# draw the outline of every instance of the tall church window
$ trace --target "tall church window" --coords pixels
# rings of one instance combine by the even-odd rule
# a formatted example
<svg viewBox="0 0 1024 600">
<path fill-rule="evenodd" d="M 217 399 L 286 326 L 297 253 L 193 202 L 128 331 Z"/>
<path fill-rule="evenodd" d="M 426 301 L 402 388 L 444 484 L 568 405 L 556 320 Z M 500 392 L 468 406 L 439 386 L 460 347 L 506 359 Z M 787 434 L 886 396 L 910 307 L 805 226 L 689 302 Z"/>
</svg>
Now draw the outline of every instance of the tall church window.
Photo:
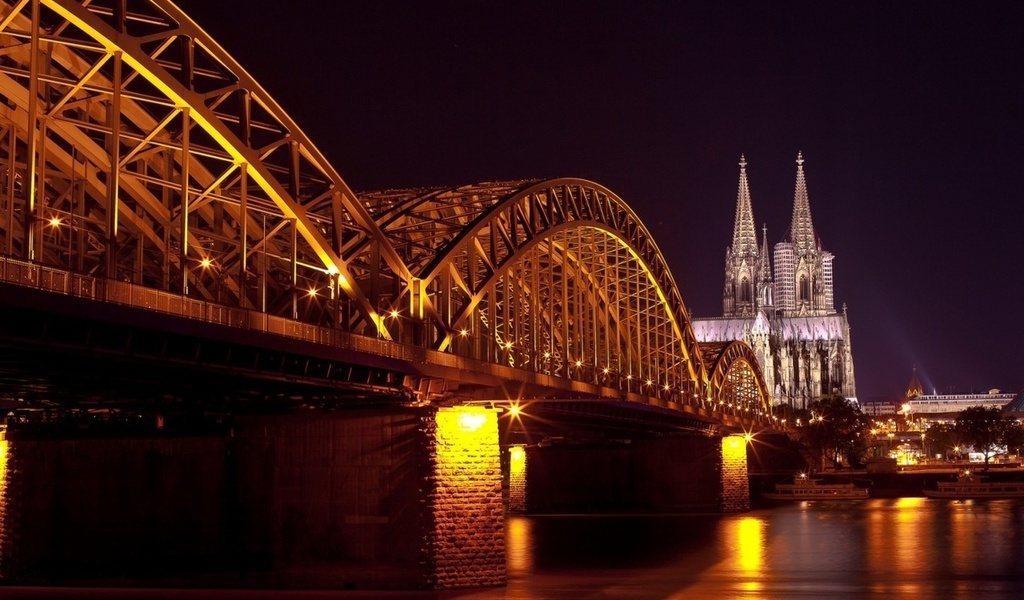
<svg viewBox="0 0 1024 600">
<path fill-rule="evenodd" d="M 805 301 L 809 300 L 810 294 L 809 284 L 808 279 L 806 275 L 801 275 L 799 280 L 798 293 L 798 301 Z"/>
<path fill-rule="evenodd" d="M 740 302 L 751 302 L 751 286 L 749 280 L 746 278 L 742 278 L 740 284 Z"/>
</svg>

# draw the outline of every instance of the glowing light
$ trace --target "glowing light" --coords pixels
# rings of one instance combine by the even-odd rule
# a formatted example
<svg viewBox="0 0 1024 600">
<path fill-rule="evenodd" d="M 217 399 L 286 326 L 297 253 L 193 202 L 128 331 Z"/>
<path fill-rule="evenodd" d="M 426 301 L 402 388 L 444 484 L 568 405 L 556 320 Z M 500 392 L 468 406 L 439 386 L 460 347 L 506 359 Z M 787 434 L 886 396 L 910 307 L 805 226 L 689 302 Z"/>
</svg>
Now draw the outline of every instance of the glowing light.
<svg viewBox="0 0 1024 600">
<path fill-rule="evenodd" d="M 524 446 L 519 445 L 509 447 L 509 486 L 508 507 L 510 512 L 526 512 L 526 480 L 527 458 Z M 529 548 L 522 548 L 520 550 L 529 553 Z M 510 546 L 513 540 L 509 540 Z"/>
<path fill-rule="evenodd" d="M 474 432 L 480 429 L 487 420 L 487 414 L 480 412 L 459 412 L 458 417 L 458 425 L 461 430 L 467 432 Z"/>
<path fill-rule="evenodd" d="M 542 356 L 546 359 L 550 358 L 551 355 L 550 352 L 545 351 Z"/>
<path fill-rule="evenodd" d="M 391 310 L 389 314 L 389 316 L 393 318 L 397 318 L 399 315 L 400 314 L 398 310 Z"/>
<path fill-rule="evenodd" d="M 606 367 L 602 369 L 602 373 L 606 375 L 609 374 L 610 371 L 609 368 Z"/>
<path fill-rule="evenodd" d="M 575 363 L 576 368 L 577 367 L 581 367 L 582 366 L 582 362 L 581 360 L 577 360 Z"/>
<path fill-rule="evenodd" d="M 508 519 L 506 533 L 507 539 L 507 564 L 510 575 L 527 575 L 531 573 L 533 568 L 533 549 L 534 545 L 532 531 L 532 521 L 521 517 Z M 515 494 L 510 492 L 510 511 L 515 511 L 513 500 Z"/>
<path fill-rule="evenodd" d="M 633 376 L 630 374 L 631 375 L 627 375 L 627 380 L 632 380 Z"/>
<path fill-rule="evenodd" d="M 331 265 L 328 265 L 327 270 L 328 274 L 332 275 L 337 275 L 339 271 L 338 270 L 337 266 L 333 264 L 329 264 Z"/>
<path fill-rule="evenodd" d="M 460 330 L 460 336 L 462 336 L 464 337 L 468 335 L 468 330 L 464 328 Z"/>
<path fill-rule="evenodd" d="M 212 260 L 208 257 L 203 257 L 200 262 L 200 266 L 205 269 L 205 268 L 209 268 L 212 264 Z"/>
<path fill-rule="evenodd" d="M 735 562 L 743 572 L 752 577 L 759 575 L 763 563 L 764 551 L 764 535 L 765 523 L 760 519 L 752 517 L 746 517 L 739 520 L 736 526 L 736 543 L 737 553 Z"/>
<path fill-rule="evenodd" d="M 652 385 L 653 381 L 650 379 L 649 379 L 645 382 L 647 386 L 648 386 Z"/>
<path fill-rule="evenodd" d="M 521 410 L 518 404 L 513 404 L 509 406 L 509 414 L 513 417 L 517 417 L 521 414 Z"/>
<path fill-rule="evenodd" d="M 745 433 L 744 438 L 747 443 L 751 443 L 754 437 L 752 433 Z"/>
<path fill-rule="evenodd" d="M 310 288 L 308 291 L 308 296 L 311 297 L 315 297 L 317 294 L 317 290 L 314 288 Z"/>
<path fill-rule="evenodd" d="M 56 227 L 60 226 L 62 222 L 60 218 L 56 216 L 55 216 L 49 219 L 49 225 L 55 227 Z"/>
</svg>

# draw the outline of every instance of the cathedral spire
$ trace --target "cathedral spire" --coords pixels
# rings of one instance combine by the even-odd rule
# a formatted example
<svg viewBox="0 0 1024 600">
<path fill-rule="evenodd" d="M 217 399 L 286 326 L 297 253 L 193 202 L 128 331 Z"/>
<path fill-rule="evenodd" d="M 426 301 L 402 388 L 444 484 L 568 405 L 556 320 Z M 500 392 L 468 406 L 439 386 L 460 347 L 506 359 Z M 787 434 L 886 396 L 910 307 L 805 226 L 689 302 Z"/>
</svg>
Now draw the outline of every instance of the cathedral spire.
<svg viewBox="0 0 1024 600">
<path fill-rule="evenodd" d="M 768 247 L 767 226 L 764 224 L 760 254 L 761 259 L 759 271 L 759 279 L 764 282 L 771 282 L 771 273 L 770 256 Z"/>
<path fill-rule="evenodd" d="M 795 244 L 798 255 L 812 251 L 815 247 L 815 234 L 812 221 L 803 167 L 804 160 L 802 156 L 802 152 L 798 152 L 798 156 L 796 160 L 797 167 L 796 182 L 792 219 L 789 235 L 791 242 Z"/>
<path fill-rule="evenodd" d="M 737 202 L 734 225 L 733 243 L 731 249 L 733 254 L 739 256 L 749 256 L 756 255 L 758 247 L 754 222 L 750 195 L 746 172 L 746 163 L 745 156 L 741 154 L 739 184 L 737 196 Z"/>
</svg>

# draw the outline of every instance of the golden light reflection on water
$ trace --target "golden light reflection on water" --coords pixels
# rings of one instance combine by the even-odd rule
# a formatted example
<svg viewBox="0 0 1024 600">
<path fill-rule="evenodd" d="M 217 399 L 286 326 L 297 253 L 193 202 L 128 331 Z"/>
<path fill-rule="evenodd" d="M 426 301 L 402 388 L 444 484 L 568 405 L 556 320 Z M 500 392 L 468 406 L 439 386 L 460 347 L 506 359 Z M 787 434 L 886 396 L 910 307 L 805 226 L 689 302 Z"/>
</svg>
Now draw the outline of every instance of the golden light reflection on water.
<svg viewBox="0 0 1024 600">
<path fill-rule="evenodd" d="M 736 563 L 745 574 L 757 575 L 763 566 L 765 537 L 764 532 L 765 524 L 761 519 L 749 517 L 739 519 L 735 526 L 735 534 L 737 541 Z"/>
<path fill-rule="evenodd" d="M 727 551 L 724 564 L 728 570 L 733 571 L 732 579 L 736 588 L 745 592 L 756 592 L 761 590 L 764 577 L 766 550 L 766 523 L 762 518 L 750 516 L 725 521 L 723 534 Z"/>
<path fill-rule="evenodd" d="M 533 560 L 534 544 L 533 540 L 532 521 L 522 517 L 512 517 L 506 521 L 506 547 L 507 567 L 510 575 L 528 574 L 533 568 Z"/>
</svg>

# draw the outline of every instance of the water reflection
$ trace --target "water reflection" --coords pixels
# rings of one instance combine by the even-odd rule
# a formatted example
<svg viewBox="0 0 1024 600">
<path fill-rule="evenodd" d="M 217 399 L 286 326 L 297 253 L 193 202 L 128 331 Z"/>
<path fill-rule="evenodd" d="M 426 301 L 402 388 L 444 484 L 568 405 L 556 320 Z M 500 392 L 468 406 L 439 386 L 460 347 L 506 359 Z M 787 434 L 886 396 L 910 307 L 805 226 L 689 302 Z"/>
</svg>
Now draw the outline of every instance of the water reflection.
<svg viewBox="0 0 1024 600">
<path fill-rule="evenodd" d="M 1017 600 L 1024 597 L 1024 575 L 1017 565 L 1024 557 L 1024 501 L 963 502 L 907 498 L 870 500 L 856 503 L 805 503 L 729 516 L 691 515 L 663 516 L 542 516 L 510 518 L 506 523 L 509 582 L 506 588 L 441 592 L 276 592 L 259 594 L 268 598 L 385 598 L 465 600 L 547 600 L 567 598 L 574 600 L 702 600 L 877 599 L 896 600 Z M 218 599 L 248 597 L 244 591 L 204 590 L 132 590 L 119 596 L 146 599 L 178 597 Z M 72 589 L 14 598 L 83 598 Z"/>
<path fill-rule="evenodd" d="M 617 517 L 515 517 L 508 522 L 509 582 L 507 589 L 456 593 L 453 597 L 524 599 L 572 598 L 771 599 L 801 598 L 918 600 L 934 598 L 972 600 L 976 598 L 1011 599 L 1024 598 L 1024 577 L 1015 564 L 1024 558 L 1024 501 L 960 502 L 910 498 L 872 500 L 856 503 L 804 503 L 731 516 Z"/>
</svg>

